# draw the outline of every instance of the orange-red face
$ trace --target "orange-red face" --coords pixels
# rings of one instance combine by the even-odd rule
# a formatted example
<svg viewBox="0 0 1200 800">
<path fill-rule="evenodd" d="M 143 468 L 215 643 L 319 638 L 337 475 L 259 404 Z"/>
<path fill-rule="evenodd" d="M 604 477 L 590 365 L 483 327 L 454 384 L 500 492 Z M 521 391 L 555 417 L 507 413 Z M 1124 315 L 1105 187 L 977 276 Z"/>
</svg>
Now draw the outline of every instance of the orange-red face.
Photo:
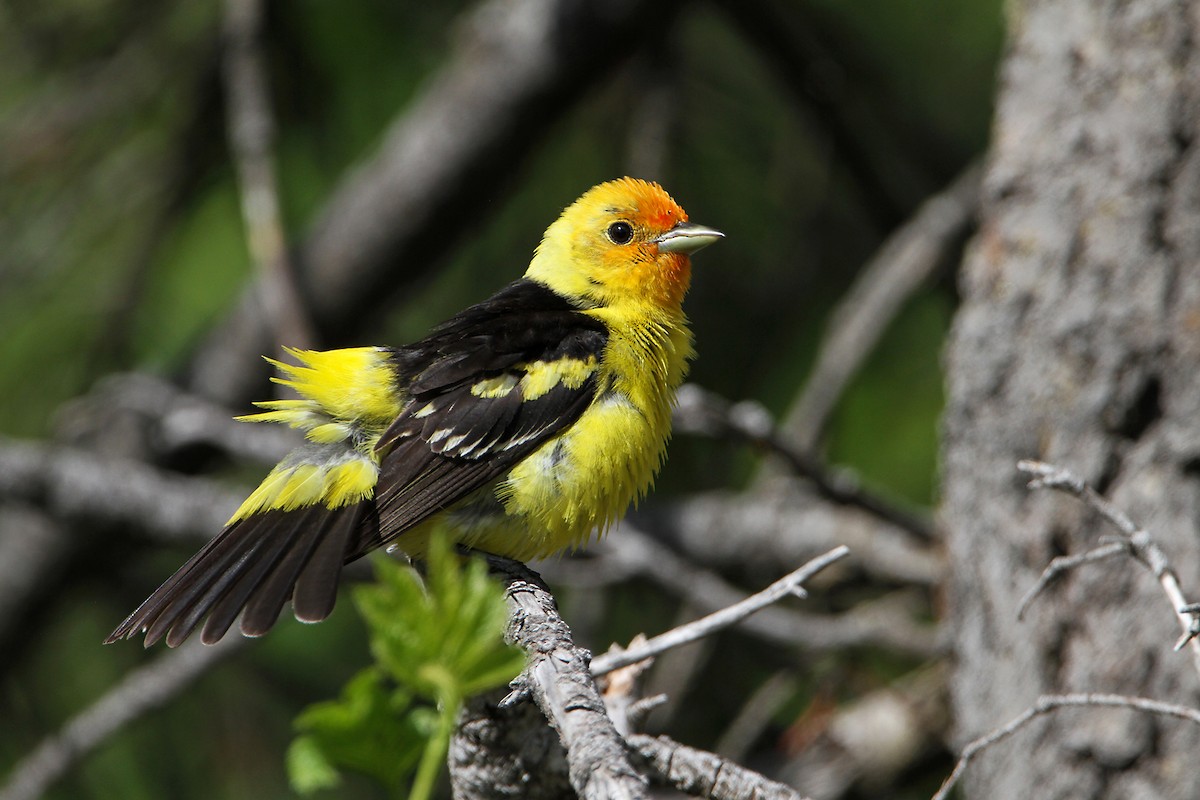
<svg viewBox="0 0 1200 800">
<path fill-rule="evenodd" d="M 596 206 L 590 231 L 581 231 L 586 242 L 598 251 L 604 264 L 604 280 L 613 289 L 623 293 L 644 294 L 660 303 L 680 305 L 690 283 L 690 260 L 684 253 L 660 252 L 657 239 L 688 218 L 687 213 L 657 184 L 631 179 L 624 179 L 599 185 L 584 196 L 579 203 L 590 201 Z"/>
<path fill-rule="evenodd" d="M 689 224 L 687 213 L 658 185 L 629 177 L 597 185 L 572 204 L 547 231 L 530 271 L 531 277 L 540 278 L 565 294 L 601 305 L 626 302 L 649 303 L 678 309 L 690 283 L 689 253 L 720 237 L 720 233 Z M 547 271 L 554 271 L 553 280 L 545 280 Z"/>
</svg>

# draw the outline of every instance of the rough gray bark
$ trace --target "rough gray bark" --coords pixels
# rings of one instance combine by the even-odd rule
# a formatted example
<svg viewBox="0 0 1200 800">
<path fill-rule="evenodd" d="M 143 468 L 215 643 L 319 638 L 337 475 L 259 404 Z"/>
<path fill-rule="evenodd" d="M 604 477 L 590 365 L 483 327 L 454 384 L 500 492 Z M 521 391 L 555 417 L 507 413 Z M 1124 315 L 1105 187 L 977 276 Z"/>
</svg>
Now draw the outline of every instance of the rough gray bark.
<svg viewBox="0 0 1200 800">
<path fill-rule="evenodd" d="M 1200 479 L 1200 158 L 1195 142 L 1200 65 L 1194 45 L 1200 24 L 1195 4 L 1156 0 L 1012 0 L 1009 4 L 1010 41 L 999 88 L 994 136 L 981 211 L 981 228 L 967 258 L 961 284 L 963 300 L 948 354 L 948 403 L 944 426 L 944 521 L 951 557 L 953 625 L 958 658 L 952 686 L 959 742 L 1004 722 L 1045 692 L 1118 692 L 1189 704 L 1200 701 L 1200 685 L 1187 654 L 1171 652 L 1177 625 L 1153 578 L 1138 565 L 1120 559 L 1088 566 L 1066 577 L 1035 603 L 1023 624 L 1016 620 L 1017 603 L 1052 556 L 1093 546 L 1104 527 L 1068 497 L 1026 491 L 1013 466 L 1020 457 L 1040 458 L 1074 468 L 1152 532 L 1174 562 L 1186 592 L 1200 591 Z M 1200 772 L 1193 767 L 1200 736 L 1194 728 L 1123 711 L 1062 712 L 980 760 L 967 775 L 968 796 L 984 798 L 1192 798 L 1200 796 Z"/>
<path fill-rule="evenodd" d="M 526 702 L 505 706 L 499 705 L 504 693 L 497 692 L 470 700 L 461 713 L 448 756 L 450 778 L 454 797 L 460 800 L 501 800 L 518 796 L 527 800 L 558 800 L 573 796 L 566 754 L 556 731 L 547 724 L 547 719 L 536 705 Z"/>
<path fill-rule="evenodd" d="M 632 767 L 628 746 L 618 733 L 589 670 L 590 653 L 574 645 L 572 633 L 558 612 L 555 600 L 538 575 L 519 562 L 497 556 L 487 556 L 491 572 L 505 584 L 505 598 L 510 611 L 506 639 L 527 652 L 527 665 L 521 675 L 511 683 L 515 690 L 509 702 L 532 699 L 558 735 L 565 753 L 566 771 L 571 786 L 581 800 L 645 800 L 647 780 Z M 465 736 L 460 734 L 453 744 L 450 759 L 455 790 L 461 797 L 495 797 L 495 788 L 482 794 L 467 794 L 468 788 L 481 786 L 481 764 L 492 759 L 497 764 L 496 777 L 506 776 L 526 784 L 528 749 L 490 759 L 483 752 L 486 747 L 513 742 L 502 735 L 490 742 L 476 731 Z M 562 779 L 553 775 L 542 775 L 536 783 L 541 790 L 559 785 Z M 472 723 L 481 719 L 478 705 L 469 708 L 461 722 Z"/>
</svg>

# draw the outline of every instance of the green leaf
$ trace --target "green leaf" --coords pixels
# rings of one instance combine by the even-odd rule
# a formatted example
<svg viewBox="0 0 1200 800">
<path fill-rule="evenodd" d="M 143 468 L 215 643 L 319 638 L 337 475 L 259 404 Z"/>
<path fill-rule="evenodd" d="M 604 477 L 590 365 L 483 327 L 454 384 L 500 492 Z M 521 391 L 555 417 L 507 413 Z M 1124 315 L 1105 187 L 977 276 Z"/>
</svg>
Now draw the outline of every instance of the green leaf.
<svg viewBox="0 0 1200 800">
<path fill-rule="evenodd" d="M 388 686 L 383 674 L 372 666 L 359 673 L 346 684 L 339 699 L 312 705 L 298 717 L 295 724 L 301 734 L 293 743 L 288 754 L 289 779 L 296 790 L 305 793 L 339 784 L 338 770 L 350 770 L 371 776 L 394 791 L 405 784 L 419 760 L 428 740 L 428 731 L 414 718 L 412 696 L 406 691 Z"/>
<path fill-rule="evenodd" d="M 335 765 L 329 760 L 317 739 L 311 736 L 302 736 L 294 739 L 287 752 L 287 769 L 291 785 L 298 793 L 309 794 L 321 789 L 329 789 L 337 787 L 341 781 L 341 777 Z"/>
<path fill-rule="evenodd" d="M 525 661 L 520 651 L 505 644 L 503 638 L 507 615 L 502 589 L 488 577 L 484 563 L 475 559 L 464 564 L 442 538 L 434 537 L 429 548 L 427 590 L 413 570 L 389 560 L 379 560 L 376 566 L 377 584 L 359 588 L 354 598 L 370 629 L 372 651 L 379 666 L 400 684 L 439 704 L 458 705 L 465 697 L 505 684 L 519 673 Z"/>
<path fill-rule="evenodd" d="M 523 653 L 503 642 L 507 615 L 502 588 L 488 576 L 482 560 L 463 561 L 442 538 L 433 538 L 428 555 L 426 585 L 411 567 L 386 558 L 376 560 L 376 584 L 357 588 L 353 597 L 368 627 L 375 666 L 360 673 L 345 686 L 340 700 L 313 705 L 296 720 L 301 734 L 289 750 L 288 769 L 293 786 L 302 793 L 338 786 L 340 770 L 351 770 L 373 776 L 395 793 L 410 781 L 413 800 L 430 797 L 443 764 L 459 708 L 467 697 L 508 683 L 524 666 Z"/>
</svg>

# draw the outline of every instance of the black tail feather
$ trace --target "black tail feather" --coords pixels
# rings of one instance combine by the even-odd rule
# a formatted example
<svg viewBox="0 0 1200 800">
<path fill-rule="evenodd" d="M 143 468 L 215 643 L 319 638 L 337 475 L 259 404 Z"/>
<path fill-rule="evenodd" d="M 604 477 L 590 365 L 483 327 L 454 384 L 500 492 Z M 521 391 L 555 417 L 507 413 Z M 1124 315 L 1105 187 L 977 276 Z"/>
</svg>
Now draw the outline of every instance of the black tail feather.
<svg viewBox="0 0 1200 800">
<path fill-rule="evenodd" d="M 298 618 L 308 622 L 320 621 L 333 612 L 341 566 L 356 555 L 350 552 L 360 520 L 375 518 L 371 500 L 333 510 L 317 505 L 293 511 L 268 511 L 231 524 L 190 559 L 111 633 L 106 644 L 144 632 L 146 647 L 164 638 L 170 647 L 178 646 L 206 619 L 201 640 L 210 644 L 219 640 L 242 612 L 241 631 L 250 637 L 264 634 L 274 625 L 284 604 L 295 595 L 294 607 Z"/>
<path fill-rule="evenodd" d="M 362 513 L 344 513 L 327 520 L 320 540 L 312 557 L 307 560 L 295 581 L 295 586 L 292 597 L 293 611 L 297 619 L 306 622 L 318 622 L 329 616 L 335 604 L 340 573 L 348 552 L 352 535 L 358 526 Z"/>
<path fill-rule="evenodd" d="M 356 516 L 354 508 L 343 508 L 331 513 L 325 509 L 317 509 L 308 515 L 304 521 L 306 529 L 305 537 L 257 587 L 245 604 L 240 626 L 241 633 L 254 637 L 261 636 L 268 632 L 278 619 L 284 605 L 294 594 L 297 580 L 307 565 L 324 556 L 320 551 L 328 536 L 328 528 L 338 520 Z M 339 572 L 343 563 L 343 554 L 338 553 L 333 568 Z"/>
<path fill-rule="evenodd" d="M 174 576 L 151 596 L 137 613 L 141 620 L 130 627 L 129 635 L 134 635 L 141 630 L 145 630 L 145 646 L 150 646 L 158 642 L 174 627 L 180 616 L 186 614 L 224 574 L 241 560 L 253 547 L 257 540 L 252 528 L 235 525 L 227 528 L 218 535 L 214 548 L 206 548 L 192 558 L 176 573 L 181 578 L 174 581 Z"/>
<path fill-rule="evenodd" d="M 212 607 L 199 613 L 202 618 L 207 611 L 207 618 L 201 636 L 202 641 L 208 644 L 216 643 L 226 633 L 253 593 L 257 591 L 267 576 L 273 576 L 279 571 L 282 561 L 298 551 L 304 558 L 311 549 L 304 540 L 315 538 L 320 530 L 307 531 L 305 524 L 305 515 L 296 514 L 296 519 L 292 520 L 290 530 L 282 528 L 270 538 L 263 538 L 258 548 L 238 568 L 236 582 L 208 605 Z"/>
</svg>

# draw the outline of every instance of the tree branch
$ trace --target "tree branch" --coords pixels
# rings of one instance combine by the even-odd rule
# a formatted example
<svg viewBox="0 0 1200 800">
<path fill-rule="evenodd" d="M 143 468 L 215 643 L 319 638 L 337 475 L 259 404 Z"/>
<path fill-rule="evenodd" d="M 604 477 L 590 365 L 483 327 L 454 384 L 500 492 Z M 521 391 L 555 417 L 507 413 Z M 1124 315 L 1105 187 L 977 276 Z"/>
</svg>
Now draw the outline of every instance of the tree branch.
<svg viewBox="0 0 1200 800">
<path fill-rule="evenodd" d="M 1111 707 L 1132 709 L 1161 716 L 1179 718 L 1200 725 L 1200 710 L 1189 707 L 1144 698 L 1105 694 L 1089 694 L 1047 695 L 1039 698 L 1036 703 L 1006 724 L 972 741 L 963 749 L 954 769 L 934 796 L 932 800 L 945 800 L 971 761 L 988 748 L 1013 735 L 1034 719 L 1062 708 L 1075 707 Z"/>
<path fill-rule="evenodd" d="M 877 646 L 923 659 L 935 657 L 945 649 L 936 630 L 915 623 L 910 594 L 899 592 L 835 616 L 771 607 L 741 621 L 741 630 L 767 641 L 812 652 L 826 652 L 857 646 Z M 624 575 L 642 574 L 702 609 L 716 611 L 745 599 L 745 594 L 709 570 L 698 568 L 627 521 L 608 534 L 602 545 L 625 566 L 612 571 Z M 546 564 L 546 568 L 563 577 L 562 565 Z"/>
<path fill-rule="evenodd" d="M 513 704 L 526 694 L 531 695 L 559 735 L 566 753 L 571 785 L 582 800 L 646 798 L 645 781 L 630 764 L 628 749 L 610 719 L 588 668 L 590 654 L 575 645 L 569 628 L 559 615 L 554 599 L 537 574 L 518 562 L 489 555 L 486 561 L 506 586 L 506 597 L 510 612 L 508 639 L 528 652 L 530 664 L 514 684 L 514 693 L 501 703 L 502 707 Z"/>
<path fill-rule="evenodd" d="M 1131 554 L 1128 542 L 1118 541 L 1105 544 L 1081 554 L 1070 556 L 1061 556 L 1054 558 L 1044 570 L 1036 583 L 1025 594 L 1019 604 L 1017 618 L 1022 621 L 1030 605 L 1049 585 L 1061 575 L 1082 565 L 1105 560 L 1114 556 Z"/>
<path fill-rule="evenodd" d="M 665 651 L 711 635 L 720 630 L 738 623 L 758 611 L 790 595 L 806 597 L 802 584 L 831 564 L 849 555 L 849 548 L 840 546 L 816 558 L 757 593 L 695 621 L 651 638 L 645 642 L 621 651 L 604 654 L 592 660 L 590 673 L 597 677 L 653 657 Z"/>
<path fill-rule="evenodd" d="M 242 212 L 250 254 L 258 275 L 261 305 L 276 343 L 309 349 L 316 345 L 315 333 L 302 302 L 288 254 L 278 195 L 278 184 L 272 151 L 274 131 L 266 70 L 259 42 L 264 11 L 264 0 L 225 0 L 223 73 L 225 84 L 228 136 L 237 172 Z"/>
<path fill-rule="evenodd" d="M 806 800 L 802 795 L 786 785 L 767 779 L 760 774 L 744 768 L 714 754 L 688 747 L 663 736 L 658 737 L 636 734 L 627 738 L 655 784 L 672 787 L 691 796 L 719 800 Z"/>
<path fill-rule="evenodd" d="M 814 366 L 806 382 L 803 393 L 786 415 L 782 427 L 805 451 L 816 447 L 824 435 L 831 414 L 849 384 L 909 298 L 949 256 L 951 247 L 964 236 L 976 214 L 983 171 L 981 162 L 973 162 L 950 185 L 921 204 L 915 215 L 893 232 L 859 273 L 854 283 L 832 313 Z"/>
<path fill-rule="evenodd" d="M 1146 530 L 1139 527 L 1121 510 L 1102 497 L 1079 476 L 1067 469 L 1043 462 L 1024 460 L 1018 463 L 1018 470 L 1032 477 L 1027 485 L 1032 489 L 1045 488 L 1054 489 L 1075 496 L 1113 525 L 1121 534 L 1120 547 L 1147 567 L 1158 581 L 1171 604 L 1182 631 L 1181 637 L 1173 647 L 1177 651 L 1191 644 L 1193 665 L 1200 674 L 1200 607 L 1187 601 L 1179 584 L 1179 580 L 1166 555 Z M 1054 576 L 1072 567 L 1098 560 L 1113 554 L 1102 548 L 1077 558 L 1066 566 L 1052 562 L 1046 569 L 1031 593 L 1048 584 Z M 1022 612 L 1026 604 L 1023 600 Z"/>
<path fill-rule="evenodd" d="M 500 694 L 493 693 L 469 699 L 460 715 L 448 756 L 453 797 L 463 800 L 511 800 L 517 796 L 525 800 L 559 800 L 573 794 L 565 751 L 557 733 L 547 722 L 545 714 L 533 703 L 500 703 Z"/>
<path fill-rule="evenodd" d="M 100 457 L 79 449 L 24 443 L 0 437 L 0 498 L 17 498 L 36 504 L 60 520 L 86 519 L 93 525 L 116 525 L 152 532 L 163 539 L 205 540 L 218 530 L 241 501 L 243 494 L 210 479 L 182 476 L 154 468 L 133 460 Z"/>
<path fill-rule="evenodd" d="M 754 401 L 744 401 L 734 404 L 694 384 L 686 384 L 679 390 L 674 422 L 677 431 L 710 436 L 735 438 L 749 443 L 781 458 L 793 473 L 810 481 L 818 495 L 834 503 L 861 509 L 925 542 L 937 537 L 931 522 L 923 516 L 912 513 L 865 489 L 850 472 L 832 470 L 809 451 L 795 445 L 775 424 L 766 408 Z"/>
<path fill-rule="evenodd" d="M 272 466 L 305 440 L 299 432 L 286 426 L 249 424 L 235 420 L 229 408 L 181 388 L 169 381 L 145 373 L 113 373 L 102 379 L 87 394 L 72 400 L 59 410 L 57 427 L 60 439 L 104 453 L 120 452 L 155 463 L 177 461 L 180 454 L 196 448 L 208 448 L 231 458 Z"/>
<path fill-rule="evenodd" d="M 42 599 L 52 603 L 60 598 L 43 594 L 94 538 L 97 531 L 139 531 L 165 541 L 201 543 L 217 532 L 244 495 L 213 480 L 170 473 L 130 459 L 101 457 L 80 449 L 19 442 L 0 437 L 0 503 L 26 504 L 46 513 L 47 521 L 27 529 L 29 537 L 22 537 L 20 528 L 8 527 L 0 538 L 0 555 L 21 571 L 21 580 L 0 580 L 0 648 L 9 656 L 14 650 L 8 646 L 20 632 L 19 624 L 31 617 L 31 607 Z M 87 521 L 75 529 L 72 522 Z"/>
</svg>

